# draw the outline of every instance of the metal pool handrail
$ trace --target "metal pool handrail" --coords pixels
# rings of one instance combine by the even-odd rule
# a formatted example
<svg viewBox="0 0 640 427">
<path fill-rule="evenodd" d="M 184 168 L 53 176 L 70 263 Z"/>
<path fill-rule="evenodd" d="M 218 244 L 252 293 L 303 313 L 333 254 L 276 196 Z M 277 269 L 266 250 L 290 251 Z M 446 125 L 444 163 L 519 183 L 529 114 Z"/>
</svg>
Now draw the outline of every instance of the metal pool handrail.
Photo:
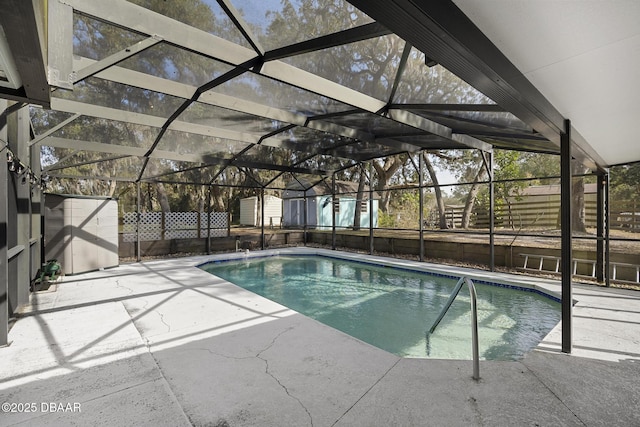
<svg viewBox="0 0 640 427">
<path fill-rule="evenodd" d="M 477 307 L 477 295 L 475 287 L 472 280 L 467 277 L 461 277 L 457 283 L 454 289 L 442 310 L 426 335 L 428 336 L 432 334 L 443 318 L 457 296 L 464 283 L 468 285 L 471 298 L 471 315 L 472 337 L 473 363 L 473 379 L 479 380 L 479 355 L 478 332 Z"/>
</svg>

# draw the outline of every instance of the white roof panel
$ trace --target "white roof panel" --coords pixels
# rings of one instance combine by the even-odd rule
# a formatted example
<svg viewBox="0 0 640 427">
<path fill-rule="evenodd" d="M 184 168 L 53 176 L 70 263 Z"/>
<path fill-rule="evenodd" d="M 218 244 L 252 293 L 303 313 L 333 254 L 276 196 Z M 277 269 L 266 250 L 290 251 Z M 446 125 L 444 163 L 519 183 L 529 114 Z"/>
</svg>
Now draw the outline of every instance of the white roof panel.
<svg viewBox="0 0 640 427">
<path fill-rule="evenodd" d="M 529 1 L 495 0 L 478 1 L 470 0 L 453 1 L 555 107 L 562 115 L 571 120 L 573 126 L 609 165 L 640 160 L 640 142 L 635 130 L 640 111 L 640 84 L 637 71 L 640 67 L 640 2 L 633 0 L 584 0 L 562 1 L 549 0 Z"/>
</svg>

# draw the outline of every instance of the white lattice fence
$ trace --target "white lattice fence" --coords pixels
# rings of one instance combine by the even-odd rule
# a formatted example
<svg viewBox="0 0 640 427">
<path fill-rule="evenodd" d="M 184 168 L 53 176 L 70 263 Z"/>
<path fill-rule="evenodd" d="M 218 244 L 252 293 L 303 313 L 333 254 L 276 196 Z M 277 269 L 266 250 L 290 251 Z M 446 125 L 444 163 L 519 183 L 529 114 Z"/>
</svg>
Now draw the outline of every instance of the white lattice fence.
<svg viewBox="0 0 640 427">
<path fill-rule="evenodd" d="M 165 234 L 164 239 L 168 240 L 171 239 L 184 239 L 197 238 L 198 234 L 198 212 L 170 212 L 165 214 Z"/>
<path fill-rule="evenodd" d="M 171 212 L 164 214 L 160 212 L 146 212 L 140 214 L 140 240 L 145 241 L 178 239 L 203 238 L 207 237 L 208 214 L 195 212 Z M 224 212 L 216 212 L 211 214 L 211 237 L 226 237 L 228 230 L 228 215 Z M 136 241 L 136 230 L 137 216 L 136 212 L 125 212 L 123 218 L 123 241 L 128 242 Z"/>
<path fill-rule="evenodd" d="M 211 212 L 211 222 L 210 226 L 211 230 L 211 237 L 223 237 L 227 236 L 228 224 L 228 214 L 225 212 Z M 207 231 L 208 219 L 208 213 L 202 213 L 201 218 L 200 237 L 204 238 L 208 237 Z"/>
<path fill-rule="evenodd" d="M 162 240 L 162 212 L 149 212 L 140 214 L 140 240 L 145 241 Z M 135 212 L 125 212 L 123 219 L 123 240 L 126 242 L 131 242 L 136 241 L 136 219 L 137 217 Z"/>
</svg>

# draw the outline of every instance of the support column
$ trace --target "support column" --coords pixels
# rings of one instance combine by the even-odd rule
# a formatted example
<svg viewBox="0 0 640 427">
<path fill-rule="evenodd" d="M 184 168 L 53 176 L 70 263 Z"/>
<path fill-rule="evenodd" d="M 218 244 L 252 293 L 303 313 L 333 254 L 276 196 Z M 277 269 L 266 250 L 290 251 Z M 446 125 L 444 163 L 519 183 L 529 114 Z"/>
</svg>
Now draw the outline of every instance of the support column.
<svg viewBox="0 0 640 427">
<path fill-rule="evenodd" d="M 599 283 L 603 283 L 605 279 L 604 260 L 604 238 L 605 218 L 604 214 L 605 206 L 605 190 L 606 174 L 602 172 L 597 172 L 597 191 L 596 214 L 597 236 L 596 261 L 596 278 Z"/>
<path fill-rule="evenodd" d="M 423 263 L 425 255 L 424 236 L 424 192 L 423 183 L 424 179 L 423 162 L 423 154 L 421 151 L 419 154 L 418 170 L 419 188 L 419 231 L 420 247 L 419 260 Z"/>
<path fill-rule="evenodd" d="M 31 145 L 29 148 L 30 158 L 30 166 L 35 175 L 40 179 L 31 189 L 30 218 L 30 245 L 31 243 L 30 254 L 31 263 L 30 270 L 30 277 L 34 278 L 38 271 L 45 261 L 44 252 L 44 198 L 42 185 L 42 171 L 40 159 L 40 147 Z"/>
<path fill-rule="evenodd" d="M 264 216 L 265 212 L 265 203 L 264 199 L 265 195 L 264 188 L 263 186 L 261 189 L 260 201 L 261 199 L 261 213 L 260 217 L 261 223 L 261 249 L 264 250 L 265 248 L 265 231 L 264 226 L 265 220 Z"/>
<path fill-rule="evenodd" d="M 9 309 L 11 314 L 18 311 L 20 307 L 29 303 L 30 285 L 31 278 L 30 271 L 30 246 L 31 214 L 30 210 L 31 196 L 31 186 L 29 174 L 25 171 L 21 176 L 14 174 L 13 178 L 15 193 L 15 225 L 15 247 L 24 249 L 10 261 L 14 266 L 12 270 L 16 275 L 9 280 Z M 30 166 L 29 147 L 30 134 L 29 121 L 29 112 L 26 106 L 7 116 L 7 135 L 10 148 L 26 167 Z"/>
<path fill-rule="evenodd" d="M 489 214 L 490 260 L 490 271 L 495 271 L 495 196 L 494 173 L 494 157 L 492 151 L 491 153 L 487 153 L 489 162 L 487 166 L 489 179 L 489 201 L 490 205 Z"/>
<path fill-rule="evenodd" d="M 137 193 L 136 198 L 136 251 L 135 249 L 136 255 L 136 261 L 139 262 L 141 261 L 141 251 L 140 238 L 141 202 L 141 185 L 140 181 L 136 181 L 136 189 Z"/>
<path fill-rule="evenodd" d="M 373 199 L 373 164 L 371 160 L 369 163 L 369 239 L 370 237 L 369 244 L 369 251 L 370 255 L 374 255 L 374 241 L 373 218 L 373 206 L 374 208 Z"/>
<path fill-rule="evenodd" d="M 303 245 L 306 246 L 307 242 L 308 217 L 308 206 L 307 189 L 303 189 L 303 241 Z M 282 223 L 281 226 L 282 228 Z"/>
<path fill-rule="evenodd" d="M 571 353 L 572 349 L 572 265 L 573 261 L 572 254 L 572 160 L 571 137 L 570 132 L 571 124 L 569 120 L 565 120 L 564 125 L 565 129 L 561 136 L 561 155 L 560 159 L 561 167 L 561 263 L 562 285 L 562 342 L 561 346 L 564 353 Z"/>
<path fill-rule="evenodd" d="M 608 173 L 605 175 L 604 194 L 604 213 L 603 213 L 605 222 L 604 239 L 605 244 L 604 251 L 604 261 L 605 283 L 608 288 L 610 285 L 611 272 L 610 265 L 610 194 L 610 176 Z"/>
<path fill-rule="evenodd" d="M 332 174 L 332 192 L 331 201 L 332 223 L 332 249 L 335 250 L 336 248 L 336 223 L 335 200 L 335 174 L 336 173 Z"/>
<path fill-rule="evenodd" d="M 6 158 L 7 148 L 7 137 L 6 126 L 0 125 L 0 347 L 8 345 L 8 327 L 9 321 L 8 298 L 8 205 L 8 170 Z M 7 101 L 0 98 L 0 113 L 4 111 L 7 107 Z"/>
<path fill-rule="evenodd" d="M 211 254 L 211 213 L 212 208 L 211 199 L 211 184 L 208 185 L 207 200 L 207 232 L 206 249 L 207 255 Z M 227 214 L 227 223 L 229 223 L 229 219 Z"/>
</svg>

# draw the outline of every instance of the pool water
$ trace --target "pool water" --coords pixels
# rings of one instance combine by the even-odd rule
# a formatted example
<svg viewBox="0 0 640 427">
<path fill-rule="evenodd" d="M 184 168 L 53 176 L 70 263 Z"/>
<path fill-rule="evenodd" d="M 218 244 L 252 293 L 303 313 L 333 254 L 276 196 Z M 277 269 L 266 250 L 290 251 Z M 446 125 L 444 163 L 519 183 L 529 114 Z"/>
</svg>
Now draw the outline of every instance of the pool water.
<svg viewBox="0 0 640 427">
<path fill-rule="evenodd" d="M 402 357 L 461 359 L 471 359 L 470 299 L 467 287 L 463 288 L 438 327 L 431 335 L 426 334 L 455 287 L 458 278 L 442 277 L 431 274 L 319 256 L 279 256 L 204 264 L 199 268 L 368 343 Z M 561 319 L 560 304 L 550 298 L 531 292 L 486 284 L 476 283 L 479 330 L 480 357 L 489 360 L 517 360 L 539 343 Z"/>
</svg>

